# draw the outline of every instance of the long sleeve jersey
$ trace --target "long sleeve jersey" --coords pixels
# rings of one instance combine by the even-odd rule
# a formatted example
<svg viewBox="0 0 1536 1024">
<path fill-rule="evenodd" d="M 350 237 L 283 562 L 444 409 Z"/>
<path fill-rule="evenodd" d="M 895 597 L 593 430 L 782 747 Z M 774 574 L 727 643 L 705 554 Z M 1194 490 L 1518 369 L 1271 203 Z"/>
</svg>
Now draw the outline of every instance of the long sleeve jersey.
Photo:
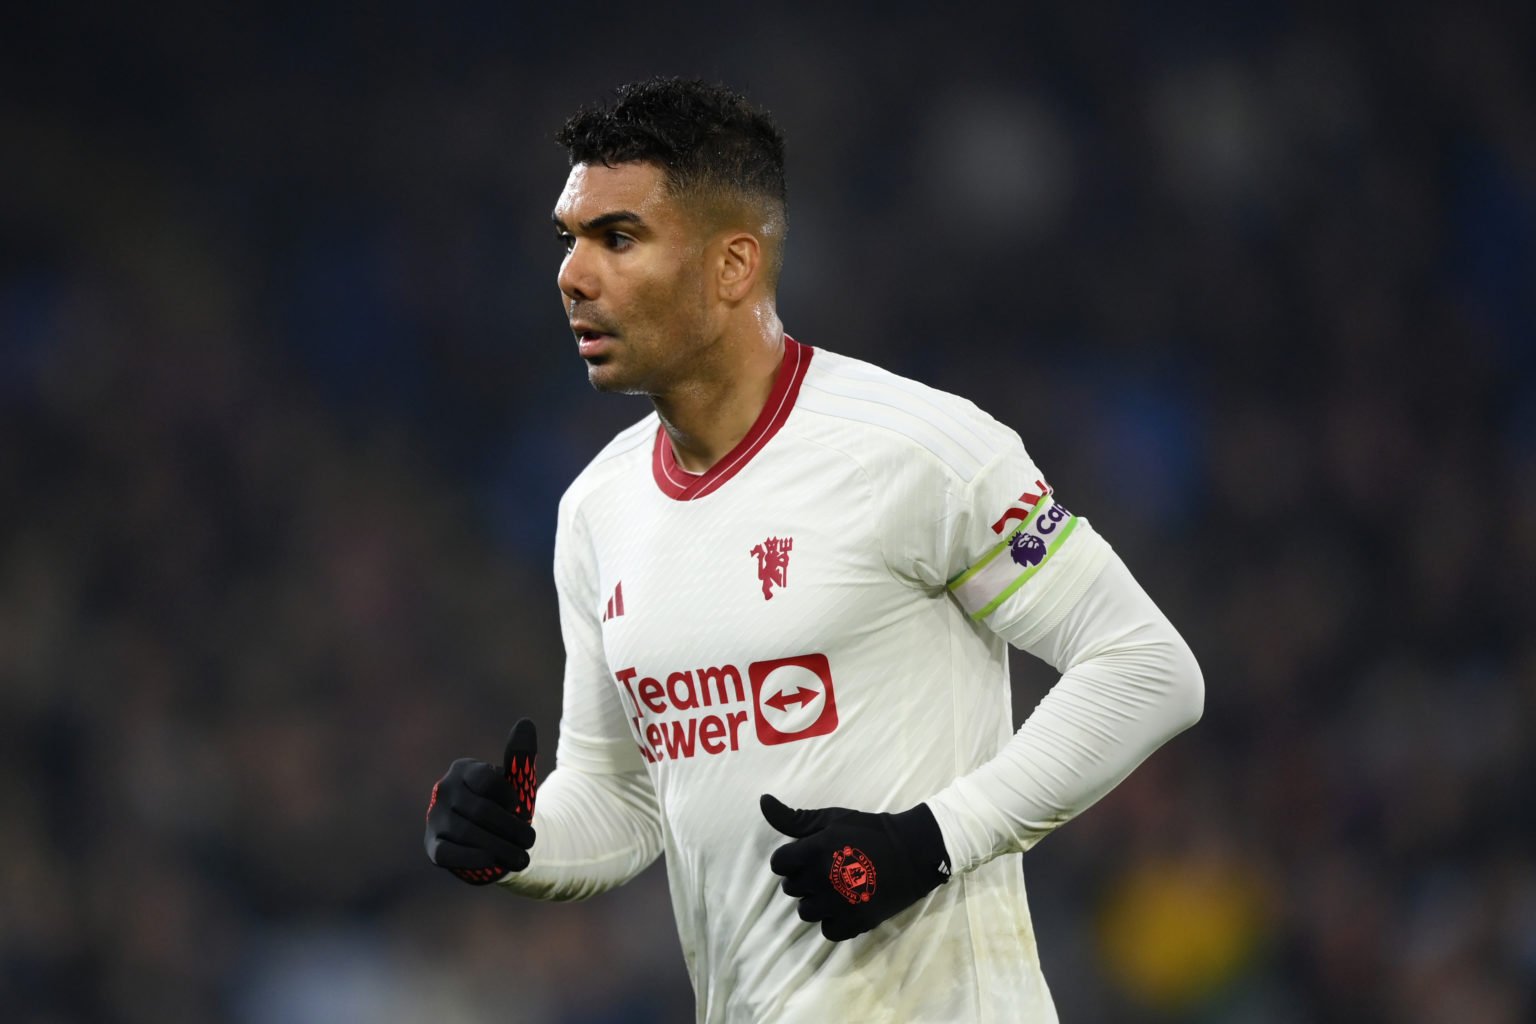
<svg viewBox="0 0 1536 1024">
<path fill-rule="evenodd" d="M 502 881 L 510 890 L 545 899 L 579 899 L 623 883 L 664 853 L 675 918 L 702 1021 L 1055 1021 L 1027 906 L 1019 854 L 1109 790 L 1156 747 L 1199 717 L 1204 685 L 1189 650 L 1090 523 L 1059 499 L 1014 432 L 968 402 L 856 360 L 790 340 L 768 404 L 742 443 L 704 475 L 682 471 L 654 414 L 618 435 L 572 484 L 561 503 L 554 565 L 567 658 L 556 768 L 539 793 L 531 866 Z M 757 798 L 768 791 L 792 806 L 898 811 L 926 801 L 937 819 L 955 872 L 951 880 L 868 934 L 834 945 L 801 919 L 767 864 L 783 838 L 760 817 Z M 1006 651 L 1009 642 L 1049 661 L 1064 674 L 1018 732 L 1013 731 Z"/>
</svg>

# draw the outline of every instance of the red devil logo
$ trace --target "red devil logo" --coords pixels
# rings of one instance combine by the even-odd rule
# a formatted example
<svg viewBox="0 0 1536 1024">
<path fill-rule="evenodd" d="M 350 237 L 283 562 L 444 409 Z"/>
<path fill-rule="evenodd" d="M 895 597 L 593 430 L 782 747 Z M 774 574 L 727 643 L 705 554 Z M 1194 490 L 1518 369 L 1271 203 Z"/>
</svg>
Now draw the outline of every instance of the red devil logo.
<svg viewBox="0 0 1536 1024">
<path fill-rule="evenodd" d="M 765 600 L 772 599 L 772 586 L 787 587 L 787 565 L 792 547 L 792 538 L 778 538 L 770 537 L 749 552 L 757 558 L 757 571 Z"/>
</svg>

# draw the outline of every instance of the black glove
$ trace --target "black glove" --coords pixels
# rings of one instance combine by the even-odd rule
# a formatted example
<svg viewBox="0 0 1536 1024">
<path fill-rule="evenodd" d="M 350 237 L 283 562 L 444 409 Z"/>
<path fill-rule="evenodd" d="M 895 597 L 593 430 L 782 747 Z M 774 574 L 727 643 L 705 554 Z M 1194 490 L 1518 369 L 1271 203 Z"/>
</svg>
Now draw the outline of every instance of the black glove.
<svg viewBox="0 0 1536 1024">
<path fill-rule="evenodd" d="M 841 941 L 869 931 L 949 879 L 950 863 L 937 822 L 925 803 L 900 813 L 862 812 L 839 807 L 793 810 L 766 793 L 760 799 L 762 813 L 772 827 L 796 840 L 774 850 L 770 862 L 772 872 L 784 876 L 783 893 L 800 900 L 798 912 L 802 920 L 820 923 L 825 939 Z"/>
<path fill-rule="evenodd" d="M 426 815 L 425 847 L 429 860 L 472 885 L 485 885 L 528 866 L 535 833 L 531 823 L 535 804 L 537 739 L 534 722 L 523 718 L 513 727 L 505 747 L 502 771 L 485 762 L 467 758 L 454 761 L 445 775 L 434 785 Z"/>
</svg>

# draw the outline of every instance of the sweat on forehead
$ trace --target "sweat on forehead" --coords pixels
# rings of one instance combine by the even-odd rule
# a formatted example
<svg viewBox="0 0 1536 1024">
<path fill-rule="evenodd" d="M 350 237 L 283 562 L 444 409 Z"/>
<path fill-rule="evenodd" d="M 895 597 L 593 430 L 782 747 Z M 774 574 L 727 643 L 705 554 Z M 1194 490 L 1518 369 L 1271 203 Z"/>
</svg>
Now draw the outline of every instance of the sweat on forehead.
<svg viewBox="0 0 1536 1024">
<path fill-rule="evenodd" d="M 555 223 L 590 230 L 611 226 L 621 220 L 639 222 L 663 218 L 666 214 L 662 207 L 673 205 L 661 170 L 653 165 L 642 163 L 626 163 L 612 166 L 582 163 L 572 167 L 552 214 Z"/>
</svg>

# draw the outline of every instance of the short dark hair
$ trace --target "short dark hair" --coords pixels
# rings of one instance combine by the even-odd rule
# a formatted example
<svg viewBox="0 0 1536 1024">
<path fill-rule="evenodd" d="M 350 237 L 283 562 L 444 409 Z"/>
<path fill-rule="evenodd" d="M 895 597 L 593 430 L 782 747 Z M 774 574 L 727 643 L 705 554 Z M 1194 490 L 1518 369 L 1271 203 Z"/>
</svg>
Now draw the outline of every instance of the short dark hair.
<svg viewBox="0 0 1536 1024">
<path fill-rule="evenodd" d="M 658 77 L 621 86 L 611 107 L 583 108 L 565 122 L 555 139 L 567 149 L 571 165 L 596 162 L 609 166 L 635 161 L 651 162 L 663 169 L 670 192 L 677 194 L 736 195 L 743 199 L 770 200 L 780 205 L 780 218 L 787 199 L 784 166 L 784 136 L 768 114 L 725 86 L 671 77 Z"/>
</svg>

